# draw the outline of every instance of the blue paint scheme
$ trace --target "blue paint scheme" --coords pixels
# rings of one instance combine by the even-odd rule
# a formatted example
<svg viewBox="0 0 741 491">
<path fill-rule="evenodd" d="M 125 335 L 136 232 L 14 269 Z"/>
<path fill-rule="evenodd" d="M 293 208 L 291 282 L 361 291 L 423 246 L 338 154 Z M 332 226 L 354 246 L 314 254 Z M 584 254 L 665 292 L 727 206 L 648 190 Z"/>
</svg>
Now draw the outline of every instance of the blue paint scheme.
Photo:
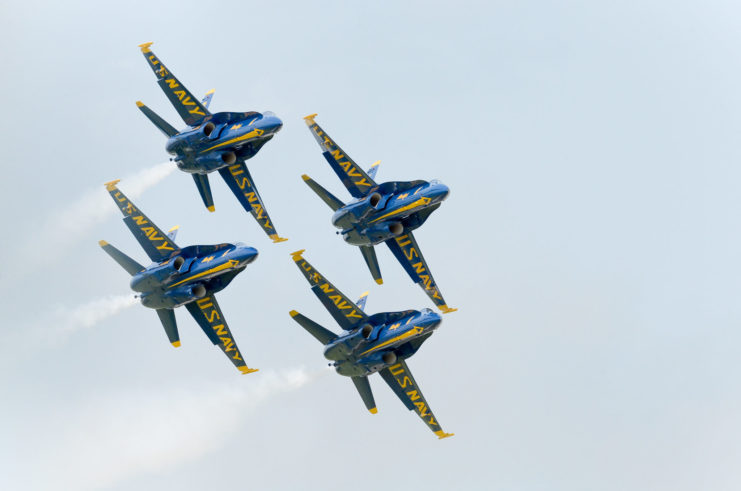
<svg viewBox="0 0 741 491">
<path fill-rule="evenodd" d="M 336 334 L 297 312 L 291 311 L 291 317 L 324 345 L 324 355 L 339 374 L 352 379 L 370 413 L 376 413 L 375 401 L 366 377 L 378 372 L 409 410 L 415 410 L 432 431 L 441 438 L 448 436 L 439 425 L 411 374 L 405 360 L 413 356 L 438 327 L 442 321 L 441 315 L 428 309 L 378 313 L 368 316 L 361 306 L 352 302 L 309 263 L 302 256 L 303 250 L 292 254 L 293 260 L 309 283 L 313 292 L 344 330 L 340 335 Z"/>
<path fill-rule="evenodd" d="M 101 247 L 131 275 L 130 288 L 137 293 L 143 306 L 156 309 L 170 342 L 176 347 L 180 345 L 179 337 L 173 309 L 184 305 L 212 342 L 218 345 L 242 373 L 249 373 L 256 370 L 247 367 L 223 317 L 214 294 L 222 290 L 258 256 L 258 250 L 241 243 L 232 244 L 194 245 L 181 248 L 174 243 L 175 229 L 166 235 L 117 188 L 117 180 L 106 184 L 107 189 L 124 216 L 125 222 L 152 261 L 146 268 L 105 241 L 100 241 Z"/>
<path fill-rule="evenodd" d="M 158 83 L 187 125 L 185 129 L 178 131 L 141 102 L 137 102 L 137 106 L 168 138 L 165 148 L 180 170 L 194 175 L 194 180 L 204 204 L 211 212 L 215 209 L 207 175 L 218 170 L 244 207 L 252 214 L 269 237 L 275 242 L 286 240 L 279 237 L 252 179 L 246 177 L 245 161 L 255 156 L 259 151 L 282 127 L 282 122 L 273 112 L 221 112 L 212 114 L 208 110 L 214 91 L 209 92 L 200 104 L 195 98 L 150 50 L 151 42 L 140 46 L 147 61 L 158 79 Z"/>
<path fill-rule="evenodd" d="M 444 314 L 456 310 L 448 307 L 433 278 L 417 244 L 412 232 L 421 226 L 449 195 L 450 189 L 438 180 L 391 181 L 378 184 L 373 180 L 378 168 L 378 162 L 366 173 L 340 148 L 314 120 L 313 115 L 305 118 L 307 125 L 322 149 L 324 157 L 353 197 L 350 202 L 344 203 L 306 175 L 302 178 L 334 211 L 331 221 L 348 244 L 359 246 L 371 273 L 378 284 L 382 283 L 382 277 L 373 246 L 382 243 L 386 243 L 414 282 L 419 284 L 434 303 Z"/>
</svg>

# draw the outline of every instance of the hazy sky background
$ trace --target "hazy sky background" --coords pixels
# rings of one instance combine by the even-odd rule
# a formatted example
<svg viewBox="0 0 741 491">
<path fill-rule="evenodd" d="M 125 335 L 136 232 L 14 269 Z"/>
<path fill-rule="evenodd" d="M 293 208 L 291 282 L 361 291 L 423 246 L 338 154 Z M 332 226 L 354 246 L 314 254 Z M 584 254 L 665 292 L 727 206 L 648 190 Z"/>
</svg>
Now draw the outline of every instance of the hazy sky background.
<svg viewBox="0 0 741 491">
<path fill-rule="evenodd" d="M 4 96 L 0 133 L 3 147 L 0 213 L 2 217 L 0 287 L 4 317 L 0 331 L 0 488 L 81 490 L 321 489 L 684 490 L 737 490 L 741 485 L 741 306 L 740 157 L 741 6 L 736 2 L 244 2 L 92 3 L 0 2 L 0 91 Z M 337 329 L 288 255 L 305 247 L 305 257 L 351 298 L 370 288 L 368 312 L 433 306 L 384 247 L 378 249 L 385 285 L 375 285 L 358 251 L 335 236 L 330 211 L 299 178 L 305 172 L 344 199 L 349 198 L 300 118 L 316 111 L 318 123 L 363 167 L 381 158 L 378 181 L 440 178 L 452 195 L 415 236 L 449 305 L 459 308 L 408 363 L 443 428 L 457 436 L 439 442 L 415 414 L 408 412 L 378 376 L 370 379 L 380 413 L 369 415 L 350 381 L 327 370 L 320 345 L 289 318 L 293 308 L 332 329 Z M 244 355 L 260 372 L 242 377 L 183 310 L 177 313 L 183 347 L 172 349 L 154 312 L 130 302 L 127 274 L 97 247 L 103 238 L 142 262 L 146 259 L 101 186 L 113 178 L 162 229 L 180 224 L 179 245 L 241 241 L 258 248 L 261 257 L 217 297 Z M 136 46 L 145 41 L 190 90 L 199 95 L 215 87 L 212 111 L 272 110 L 285 121 L 283 130 L 248 164 L 284 243 L 272 244 L 219 178 L 211 178 L 217 213 L 206 212 L 189 175 L 169 169 L 162 136 L 133 104 L 140 99 L 176 126 L 182 126 Z"/>
</svg>

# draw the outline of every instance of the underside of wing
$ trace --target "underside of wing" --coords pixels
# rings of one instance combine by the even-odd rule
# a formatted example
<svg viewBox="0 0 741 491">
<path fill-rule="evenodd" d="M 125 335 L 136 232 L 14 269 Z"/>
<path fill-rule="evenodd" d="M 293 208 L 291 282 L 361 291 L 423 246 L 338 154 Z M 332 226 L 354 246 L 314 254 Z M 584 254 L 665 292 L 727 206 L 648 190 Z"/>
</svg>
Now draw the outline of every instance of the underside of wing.
<svg viewBox="0 0 741 491">
<path fill-rule="evenodd" d="M 454 434 L 444 432 L 431 410 L 404 360 L 402 360 L 396 364 L 384 369 L 379 372 L 384 380 L 409 410 L 414 410 L 430 429 L 440 438 L 446 438 Z"/>
<path fill-rule="evenodd" d="M 202 123 L 206 117 L 210 115 L 209 111 L 190 92 L 165 66 L 151 50 L 150 47 L 152 43 L 145 43 L 139 46 L 147 62 L 157 77 L 157 82 L 185 123 L 190 126 L 196 126 Z"/>
<path fill-rule="evenodd" d="M 337 175 L 353 197 L 358 198 L 367 195 L 370 190 L 376 187 L 376 182 L 344 152 L 324 131 L 314 120 L 315 114 L 304 118 L 310 130 L 323 151 L 323 155 Z"/>
<path fill-rule="evenodd" d="M 457 310 L 448 307 L 439 290 L 416 241 L 412 233 L 408 232 L 406 234 L 387 240 L 386 243 L 394 255 L 404 268 L 414 282 L 420 285 L 428 296 L 443 313 L 447 313 Z"/>
<path fill-rule="evenodd" d="M 175 253 L 180 250 L 178 246 L 142 212 L 116 187 L 117 181 L 112 181 L 106 184 L 106 188 L 116 204 L 122 212 L 124 216 L 124 222 L 152 261 L 157 262 L 165 261 Z"/>
<path fill-rule="evenodd" d="M 342 328 L 349 331 L 354 329 L 364 323 L 368 322 L 368 317 L 360 308 L 341 292 L 317 271 L 302 256 L 303 250 L 292 253 L 292 258 L 310 284 L 313 291 L 325 307 Z"/>
<path fill-rule="evenodd" d="M 216 300 L 214 296 L 210 295 L 193 302 L 186 304 L 186 307 L 198 324 L 213 343 L 218 345 L 224 353 L 239 370 L 243 373 L 250 373 L 258 370 L 257 369 L 249 368 L 243 358 Z"/>
<path fill-rule="evenodd" d="M 268 236 L 275 242 L 280 242 L 288 240 L 279 236 L 269 216 L 262 200 L 251 176 L 244 162 L 240 162 L 230 166 L 219 169 L 219 172 L 231 190 L 235 195 L 245 209 L 250 212 Z"/>
</svg>

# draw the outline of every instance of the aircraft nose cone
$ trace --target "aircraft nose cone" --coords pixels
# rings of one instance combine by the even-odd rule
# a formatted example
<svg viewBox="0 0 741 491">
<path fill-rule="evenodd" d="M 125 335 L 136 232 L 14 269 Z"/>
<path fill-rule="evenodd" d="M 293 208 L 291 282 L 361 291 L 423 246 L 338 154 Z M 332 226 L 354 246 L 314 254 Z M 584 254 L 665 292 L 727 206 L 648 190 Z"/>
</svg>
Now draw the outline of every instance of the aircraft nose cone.
<svg viewBox="0 0 741 491">
<path fill-rule="evenodd" d="M 263 125 L 263 130 L 268 133 L 274 134 L 281 130 L 283 123 L 278 117 L 272 116 L 264 119 L 266 119 Z"/>
<path fill-rule="evenodd" d="M 240 257 L 242 264 L 249 264 L 255 260 L 259 254 L 255 248 L 250 247 L 246 247 L 241 251 Z"/>
<path fill-rule="evenodd" d="M 450 192 L 449 188 L 446 185 L 442 184 L 438 184 L 438 185 L 435 191 L 435 198 L 440 202 L 445 200 L 448 196 Z"/>
</svg>

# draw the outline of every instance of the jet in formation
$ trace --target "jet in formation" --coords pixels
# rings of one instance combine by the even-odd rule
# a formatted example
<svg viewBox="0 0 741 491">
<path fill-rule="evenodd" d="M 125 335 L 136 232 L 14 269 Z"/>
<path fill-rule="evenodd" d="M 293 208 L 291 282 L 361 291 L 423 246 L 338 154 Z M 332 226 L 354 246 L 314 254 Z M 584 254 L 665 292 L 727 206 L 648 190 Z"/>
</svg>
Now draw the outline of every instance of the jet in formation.
<svg viewBox="0 0 741 491">
<path fill-rule="evenodd" d="M 174 243 L 177 230 L 175 226 L 166 235 L 117 188 L 118 179 L 105 184 L 106 188 L 123 214 L 125 223 L 153 263 L 145 267 L 105 241 L 98 242 L 104 251 L 132 276 L 130 285 L 140 298 L 142 305 L 156 310 L 169 340 L 175 348 L 181 345 L 174 312 L 175 308 L 184 305 L 214 345 L 218 345 L 235 367 L 245 374 L 258 371 L 248 367 L 233 337 L 214 295 L 223 289 L 258 256 L 258 250 L 243 244 L 194 245 L 181 248 Z"/>
<path fill-rule="evenodd" d="M 312 290 L 343 330 L 342 334 L 336 334 L 294 310 L 290 312 L 291 317 L 323 345 L 325 358 L 332 361 L 337 373 L 351 378 L 367 409 L 373 414 L 378 412 L 367 376 L 378 372 L 409 410 L 414 410 L 430 429 L 440 438 L 454 435 L 443 431 L 421 392 L 405 361 L 417 352 L 420 347 L 433 333 L 441 323 L 441 315 L 428 309 L 378 313 L 369 316 L 364 311 L 368 293 L 363 295 L 356 304 L 351 301 L 302 257 L 303 250 L 292 253 L 293 260 L 309 282 Z"/>
<path fill-rule="evenodd" d="M 253 157 L 282 127 L 282 122 L 273 112 L 221 112 L 212 114 L 208 110 L 214 91 L 209 91 L 200 103 L 150 49 L 152 42 L 139 45 L 145 58 L 157 77 L 157 82 L 188 127 L 180 132 L 141 102 L 137 101 L 137 106 L 158 129 L 167 136 L 166 151 L 172 155 L 179 169 L 191 174 L 205 206 L 213 212 L 215 208 L 208 178 L 209 173 L 217 171 L 245 209 L 252 214 L 258 223 L 274 242 L 285 241 L 278 234 L 246 165 L 245 161 Z"/>
<path fill-rule="evenodd" d="M 447 313 L 458 310 L 448 307 L 430 271 L 412 232 L 423 224 L 449 194 L 448 187 L 436 180 L 394 181 L 377 184 L 374 180 L 380 161 L 375 162 L 367 173 L 346 154 L 314 120 L 314 114 L 304 118 L 310 130 L 319 144 L 327 161 L 354 199 L 346 204 L 306 175 L 301 176 L 307 184 L 334 212 L 331 223 L 341 230 L 342 237 L 347 243 L 358 246 L 375 281 L 381 285 L 383 281 L 374 246 L 384 242 L 402 265 L 413 281 L 419 285 L 442 312 Z"/>
</svg>

